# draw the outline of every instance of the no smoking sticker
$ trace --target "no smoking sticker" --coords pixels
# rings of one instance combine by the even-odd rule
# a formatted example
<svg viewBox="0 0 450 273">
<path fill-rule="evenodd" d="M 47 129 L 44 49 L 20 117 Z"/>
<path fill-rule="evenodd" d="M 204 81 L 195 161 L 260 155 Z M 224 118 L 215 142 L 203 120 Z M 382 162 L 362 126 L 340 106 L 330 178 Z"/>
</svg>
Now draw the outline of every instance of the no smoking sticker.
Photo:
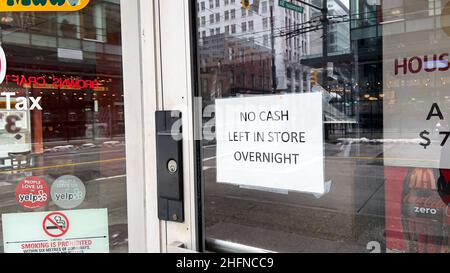
<svg viewBox="0 0 450 273">
<path fill-rule="evenodd" d="M 68 232 L 69 228 L 69 221 L 66 215 L 62 214 L 64 213 L 54 212 L 56 213 L 51 213 L 46 216 L 43 221 L 43 228 L 45 233 L 51 237 L 56 238 L 62 237 L 63 236 Z"/>
<path fill-rule="evenodd" d="M 45 212 L 17 213 L 11 214 L 1 214 L 4 252 L 7 253 L 109 253 L 109 248 L 108 213 L 107 209 L 88 209 L 86 210 L 76 210 Z"/>
</svg>

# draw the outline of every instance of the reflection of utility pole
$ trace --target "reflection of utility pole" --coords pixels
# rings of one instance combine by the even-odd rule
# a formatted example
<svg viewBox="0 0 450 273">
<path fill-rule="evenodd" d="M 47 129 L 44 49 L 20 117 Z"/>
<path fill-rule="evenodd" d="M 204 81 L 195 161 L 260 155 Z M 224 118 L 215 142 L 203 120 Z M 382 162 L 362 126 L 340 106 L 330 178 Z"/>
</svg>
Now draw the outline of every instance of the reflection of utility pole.
<svg viewBox="0 0 450 273">
<path fill-rule="evenodd" d="M 323 42 L 323 48 L 322 65 L 324 73 L 323 74 L 323 78 L 322 80 L 324 89 L 327 90 L 328 82 L 328 24 L 329 26 L 328 15 L 327 0 L 323 0 L 322 16 L 321 20 L 323 27 L 323 38 L 322 36 Z"/>
<path fill-rule="evenodd" d="M 272 92 L 275 93 L 276 93 L 277 87 L 276 68 L 275 59 L 275 54 L 276 54 L 275 50 L 274 31 L 274 16 L 273 14 L 274 4 L 271 4 L 270 6 L 270 10 L 271 30 L 271 41 L 272 69 Z"/>
</svg>

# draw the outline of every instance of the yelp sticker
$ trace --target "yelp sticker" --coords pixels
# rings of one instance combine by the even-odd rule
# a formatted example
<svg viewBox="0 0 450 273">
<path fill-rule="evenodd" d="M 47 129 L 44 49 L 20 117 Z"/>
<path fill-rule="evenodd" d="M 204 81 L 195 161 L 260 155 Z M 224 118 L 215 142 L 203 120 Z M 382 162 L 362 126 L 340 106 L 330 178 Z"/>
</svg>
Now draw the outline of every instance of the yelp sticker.
<svg viewBox="0 0 450 273">
<path fill-rule="evenodd" d="M 19 205 L 24 208 L 31 209 L 37 209 L 46 206 L 49 200 L 49 187 L 45 181 L 37 177 L 27 177 L 19 182 L 16 188 L 16 199 Z"/>
</svg>

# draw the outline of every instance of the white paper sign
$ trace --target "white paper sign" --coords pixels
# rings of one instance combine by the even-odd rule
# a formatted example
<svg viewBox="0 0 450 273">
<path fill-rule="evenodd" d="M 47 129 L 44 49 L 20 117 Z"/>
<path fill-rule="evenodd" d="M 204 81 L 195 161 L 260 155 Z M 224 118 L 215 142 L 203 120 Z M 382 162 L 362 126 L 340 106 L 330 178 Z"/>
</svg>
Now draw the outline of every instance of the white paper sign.
<svg viewBox="0 0 450 273">
<path fill-rule="evenodd" d="M 223 99 L 216 100 L 217 171 L 217 182 L 225 183 L 313 193 L 324 193 L 323 144 L 323 126 L 322 93 L 307 93 L 305 94 L 293 94 Z"/>
<path fill-rule="evenodd" d="M 21 213 L 15 214 L 3 214 L 2 218 L 4 249 L 5 253 L 109 253 L 108 218 L 107 209 L 93 209 L 91 210 L 80 210 L 53 212 Z"/>
<path fill-rule="evenodd" d="M 384 95 L 383 103 L 384 127 L 384 159 L 385 165 L 395 166 L 450 169 L 450 67 L 449 63 L 450 55 L 450 1 L 444 0 L 441 5 L 435 9 L 423 10 L 423 3 L 419 1 L 408 3 L 408 14 L 419 14 L 423 12 L 432 12 L 425 19 L 419 16 L 410 16 L 402 20 L 392 20 L 392 16 L 388 14 L 383 25 L 383 61 Z M 398 4 L 393 1 L 383 1 L 383 9 L 388 10 L 398 9 Z"/>
</svg>

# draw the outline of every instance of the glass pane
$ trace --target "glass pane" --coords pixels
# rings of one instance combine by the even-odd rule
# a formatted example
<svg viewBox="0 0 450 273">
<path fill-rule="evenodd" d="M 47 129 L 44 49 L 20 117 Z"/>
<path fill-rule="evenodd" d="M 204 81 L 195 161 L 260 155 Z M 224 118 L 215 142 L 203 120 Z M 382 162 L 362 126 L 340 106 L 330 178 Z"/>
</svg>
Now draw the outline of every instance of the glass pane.
<svg viewBox="0 0 450 273">
<path fill-rule="evenodd" d="M 206 5 L 203 0 L 196 0 L 200 7 L 197 12 L 198 93 L 202 100 L 203 120 L 203 170 L 202 175 L 205 192 L 204 215 L 206 237 L 282 252 L 445 252 L 449 249 L 448 203 L 448 183 L 447 128 L 449 52 L 449 0 L 410 1 L 356 0 L 310 0 L 318 9 L 303 4 L 299 1 L 265 0 L 251 0 L 246 7 L 239 1 L 221 1 L 220 6 Z M 217 13 L 221 14 L 220 20 L 204 20 Z M 326 20 L 321 9 L 325 3 L 328 9 Z"/>
<path fill-rule="evenodd" d="M 124 108 L 120 10 L 119 1 L 91 0 L 87 8 L 78 12 L 60 13 L 33 12 L 11 13 L 0 13 L 0 41 L 7 60 L 6 78 L 0 86 L 1 95 L 0 100 L 0 211 L 2 215 L 0 241 L 0 252 L 128 252 L 128 247 Z M 6 65 L 2 61 L 1 70 Z"/>
</svg>

